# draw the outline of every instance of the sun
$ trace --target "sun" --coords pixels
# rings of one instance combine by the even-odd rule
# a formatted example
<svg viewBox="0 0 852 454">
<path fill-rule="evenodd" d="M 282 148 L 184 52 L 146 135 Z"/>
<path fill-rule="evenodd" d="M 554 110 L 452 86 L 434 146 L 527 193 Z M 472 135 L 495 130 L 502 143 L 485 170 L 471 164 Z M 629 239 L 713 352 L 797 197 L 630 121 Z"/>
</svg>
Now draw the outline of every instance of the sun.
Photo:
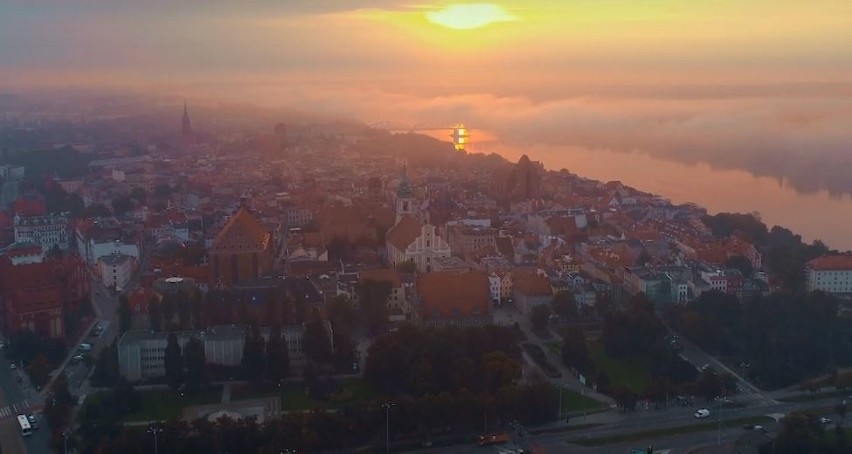
<svg viewBox="0 0 852 454">
<path fill-rule="evenodd" d="M 440 10 L 427 12 L 425 17 L 432 23 L 448 28 L 460 30 L 465 30 L 481 28 L 495 23 L 513 21 L 517 19 L 499 5 L 488 3 L 473 3 L 471 4 L 458 4 L 450 5 Z"/>
</svg>

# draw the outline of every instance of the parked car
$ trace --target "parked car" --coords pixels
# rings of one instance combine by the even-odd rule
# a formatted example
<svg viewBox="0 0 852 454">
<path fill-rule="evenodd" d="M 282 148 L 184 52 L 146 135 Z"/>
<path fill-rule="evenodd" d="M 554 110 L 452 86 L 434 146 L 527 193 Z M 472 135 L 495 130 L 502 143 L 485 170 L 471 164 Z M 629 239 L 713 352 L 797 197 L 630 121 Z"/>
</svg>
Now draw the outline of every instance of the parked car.
<svg viewBox="0 0 852 454">
<path fill-rule="evenodd" d="M 37 418 L 33 415 L 31 414 L 27 414 L 26 416 L 29 423 L 32 428 L 32 429 L 37 430 L 39 429 L 39 426 Z"/>
<path fill-rule="evenodd" d="M 746 425 L 742 427 L 746 430 L 753 431 L 765 431 L 765 428 L 761 425 Z"/>
<path fill-rule="evenodd" d="M 81 361 L 85 359 L 85 356 L 82 354 L 78 354 L 72 357 L 73 362 L 74 361 L 77 362 Z"/>
<path fill-rule="evenodd" d="M 9 367 L 10 367 L 10 370 L 15 370 L 17 367 L 15 363 L 11 363 Z"/>
<path fill-rule="evenodd" d="M 821 417 L 819 420 L 820 424 L 826 425 L 831 423 L 833 421 L 829 418 L 825 417 Z"/>
<path fill-rule="evenodd" d="M 88 343 L 82 343 L 81 345 L 80 343 L 79 349 L 80 351 L 87 352 L 91 351 L 93 347 L 92 344 Z"/>
<path fill-rule="evenodd" d="M 699 409 L 694 413 L 695 418 L 701 419 L 709 417 L 710 413 L 711 412 L 707 409 Z"/>
</svg>

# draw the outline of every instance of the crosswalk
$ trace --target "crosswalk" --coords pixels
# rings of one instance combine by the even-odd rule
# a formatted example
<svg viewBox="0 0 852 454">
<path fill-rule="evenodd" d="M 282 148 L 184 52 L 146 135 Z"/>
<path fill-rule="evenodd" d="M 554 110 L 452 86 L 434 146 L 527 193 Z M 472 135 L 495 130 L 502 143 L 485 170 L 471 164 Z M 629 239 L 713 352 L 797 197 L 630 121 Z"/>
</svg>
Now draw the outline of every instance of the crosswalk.
<svg viewBox="0 0 852 454">
<path fill-rule="evenodd" d="M 30 406 L 28 399 L 23 401 L 15 404 L 9 405 L 0 409 L 0 419 L 4 419 L 8 417 L 16 416 L 20 414 L 26 413 Z"/>
</svg>

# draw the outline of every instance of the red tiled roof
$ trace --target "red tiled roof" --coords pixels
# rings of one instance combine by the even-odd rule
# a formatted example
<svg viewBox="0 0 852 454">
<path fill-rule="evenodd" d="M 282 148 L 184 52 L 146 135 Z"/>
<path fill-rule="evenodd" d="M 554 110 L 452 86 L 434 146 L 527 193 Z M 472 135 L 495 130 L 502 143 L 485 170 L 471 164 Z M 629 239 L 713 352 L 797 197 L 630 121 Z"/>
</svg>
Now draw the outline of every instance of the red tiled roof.
<svg viewBox="0 0 852 454">
<path fill-rule="evenodd" d="M 843 255 L 830 255 L 818 257 L 808 262 L 807 267 L 812 270 L 817 271 L 826 271 L 835 270 L 839 271 L 844 270 L 852 270 L 852 255 L 845 254 Z"/>
<path fill-rule="evenodd" d="M 528 271 L 517 270 L 513 274 L 512 279 L 516 290 L 525 295 L 534 296 L 543 296 L 552 295 L 552 288 L 548 278 Z"/>
<path fill-rule="evenodd" d="M 486 316 L 491 309 L 489 282 L 488 277 L 483 271 L 470 271 L 461 273 L 450 271 L 419 274 L 417 278 L 417 292 L 421 301 L 420 313 L 424 319 L 451 319 L 475 315 Z"/>
<path fill-rule="evenodd" d="M 382 282 L 383 281 L 391 282 L 393 287 L 401 287 L 401 282 L 400 277 L 397 271 L 393 269 L 389 269 L 381 269 L 363 270 L 359 272 L 359 280 L 362 281 L 369 280 Z"/>
<path fill-rule="evenodd" d="M 421 233 L 421 223 L 413 217 L 409 216 L 403 216 L 398 223 L 391 228 L 387 233 L 386 237 L 388 242 L 401 251 L 404 251 L 410 244 L 414 242 Z"/>
<path fill-rule="evenodd" d="M 246 207 L 241 207 L 228 221 L 216 237 L 213 244 L 213 250 L 223 248 L 228 249 L 235 244 L 242 248 L 255 248 L 263 250 L 267 249 L 271 244 L 271 234 L 253 214 Z"/>
</svg>

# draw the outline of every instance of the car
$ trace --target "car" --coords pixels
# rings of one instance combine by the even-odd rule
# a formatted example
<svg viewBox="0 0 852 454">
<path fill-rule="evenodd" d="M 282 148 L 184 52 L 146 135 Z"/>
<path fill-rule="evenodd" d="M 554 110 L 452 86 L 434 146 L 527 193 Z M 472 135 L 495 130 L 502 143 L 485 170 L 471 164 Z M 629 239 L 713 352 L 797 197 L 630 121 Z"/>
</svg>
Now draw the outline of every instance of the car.
<svg viewBox="0 0 852 454">
<path fill-rule="evenodd" d="M 825 417 L 820 417 L 819 420 L 820 424 L 826 425 L 831 423 L 833 421 L 829 418 Z"/>
<path fill-rule="evenodd" d="M 765 428 L 761 425 L 746 425 L 742 427 L 746 430 L 753 431 L 765 431 Z"/>
<path fill-rule="evenodd" d="M 77 362 L 81 361 L 85 359 L 85 356 L 82 354 L 78 354 L 72 357 L 73 362 L 74 361 Z"/>
<path fill-rule="evenodd" d="M 695 418 L 701 419 L 706 418 L 710 416 L 710 411 L 707 409 L 698 409 L 694 414 Z"/>
<path fill-rule="evenodd" d="M 92 344 L 88 343 L 83 343 L 79 345 L 79 350 L 85 352 L 91 351 L 93 347 Z"/>
<path fill-rule="evenodd" d="M 31 414 L 27 414 L 26 416 L 28 421 L 33 429 L 38 430 L 39 426 L 37 418 L 33 415 Z"/>
<path fill-rule="evenodd" d="M 14 370 L 18 368 L 17 367 L 15 363 L 11 363 L 9 367 L 10 367 L 10 370 Z"/>
<path fill-rule="evenodd" d="M 699 368 L 701 372 L 703 372 L 707 371 L 711 368 L 710 364 L 705 364 Z"/>
</svg>

